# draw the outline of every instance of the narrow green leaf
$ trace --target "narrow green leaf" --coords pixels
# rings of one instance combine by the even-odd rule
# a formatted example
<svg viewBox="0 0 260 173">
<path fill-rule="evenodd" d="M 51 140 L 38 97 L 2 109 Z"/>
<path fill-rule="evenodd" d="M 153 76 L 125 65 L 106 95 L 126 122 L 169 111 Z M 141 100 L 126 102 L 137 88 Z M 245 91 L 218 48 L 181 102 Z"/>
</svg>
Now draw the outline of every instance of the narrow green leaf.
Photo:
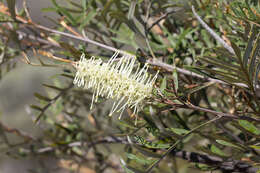
<svg viewBox="0 0 260 173">
<path fill-rule="evenodd" d="M 231 9 L 237 17 L 241 17 L 244 15 L 242 14 L 241 13 L 241 12 L 235 8 L 239 5 L 236 3 L 232 3 L 231 7 L 230 5 Z"/>
<path fill-rule="evenodd" d="M 251 79 L 254 79 L 254 75 L 256 70 L 256 64 L 255 66 L 256 62 L 257 56 L 260 50 L 260 32 L 257 37 L 257 39 L 252 52 L 252 57 L 251 55 L 250 59 L 249 74 Z"/>
<path fill-rule="evenodd" d="M 126 167 L 125 164 L 126 163 L 122 164 L 121 165 L 126 173 L 136 173 Z M 121 160 L 121 162 L 122 162 L 122 161 Z M 124 161 L 123 160 L 123 162 L 124 162 Z"/>
<path fill-rule="evenodd" d="M 257 27 L 256 29 L 255 25 L 253 25 L 251 30 L 252 32 L 252 33 L 247 44 L 247 45 L 243 58 L 243 63 L 244 67 L 247 67 L 248 62 L 249 58 L 250 55 L 253 48 L 253 42 L 256 36 L 257 32 Z"/>
<path fill-rule="evenodd" d="M 130 5 L 127 18 L 129 19 L 127 20 L 133 19 L 135 11 L 136 6 L 137 4 L 137 0 L 132 0 Z"/>
<path fill-rule="evenodd" d="M 41 84 L 44 86 L 48 88 L 55 89 L 53 90 L 63 91 L 63 88 L 61 88 L 51 85 L 45 84 Z"/>
<path fill-rule="evenodd" d="M 110 0 L 106 1 L 106 3 L 103 8 L 101 14 L 102 16 L 106 16 L 109 11 L 110 11 L 110 8 L 112 4 L 113 2 L 114 4 L 114 0 Z"/>
<path fill-rule="evenodd" d="M 36 105 L 30 105 L 31 108 L 37 110 L 38 111 L 42 111 L 42 108 Z"/>
<path fill-rule="evenodd" d="M 155 161 L 154 160 L 150 160 L 136 156 L 136 155 L 130 153 L 126 153 L 127 157 L 132 160 L 134 160 L 138 163 L 143 164 L 147 164 L 145 165 L 149 164 L 151 164 Z"/>
<path fill-rule="evenodd" d="M 210 150 L 214 153 L 220 156 L 227 157 L 229 156 L 220 149 L 213 144 L 212 143 Z"/>
<path fill-rule="evenodd" d="M 237 58 L 233 57 L 235 56 L 229 52 L 229 51 L 222 47 L 215 47 L 217 48 L 213 48 L 212 51 L 216 53 L 218 56 L 219 57 L 225 57 L 235 62 L 238 62 Z"/>
<path fill-rule="evenodd" d="M 70 4 L 77 8 L 83 9 L 82 8 L 82 4 L 80 4 L 74 1 L 75 0 L 70 0 Z M 86 0 L 81 0 L 84 1 Z M 83 3 L 83 2 L 82 1 L 82 3 Z M 84 5 L 83 6 L 84 8 Z"/>
<path fill-rule="evenodd" d="M 3 62 L 6 50 L 6 46 L 5 45 L 3 49 L 0 49 L 0 53 L 1 51 L 0 56 L 0 64 L 2 64 L 2 62 Z"/>
<path fill-rule="evenodd" d="M 188 94 L 191 94 L 196 92 L 200 90 L 208 87 L 216 83 L 214 82 L 206 82 L 201 85 L 197 87 L 193 88 L 188 91 Z"/>
<path fill-rule="evenodd" d="M 200 69 L 202 69 L 209 72 L 222 77 L 221 80 L 225 80 L 229 83 L 244 83 L 247 81 L 244 78 L 243 79 L 241 75 L 240 78 L 234 74 L 231 74 L 227 72 L 224 72 L 208 68 L 204 67 L 202 68 Z"/>
<path fill-rule="evenodd" d="M 247 17 L 243 9 L 243 7 L 241 3 L 239 3 L 237 4 L 240 10 L 239 11 L 241 17 L 246 18 L 247 18 Z"/>
<path fill-rule="evenodd" d="M 241 74 L 241 72 L 240 67 L 232 64 L 228 64 L 222 61 L 221 63 L 221 61 L 216 59 L 217 58 L 207 57 L 201 57 L 203 58 L 199 58 L 199 60 L 206 62 L 219 68 L 222 69 L 237 73 L 237 74 Z"/>
<path fill-rule="evenodd" d="M 238 121 L 240 126 L 241 126 L 248 131 L 256 135 L 260 135 L 260 130 L 253 124 L 245 120 L 240 120 Z"/>
<path fill-rule="evenodd" d="M 163 80 L 160 86 L 161 93 L 162 92 L 166 89 L 167 83 L 167 79 L 165 75 L 163 79 Z"/>
<path fill-rule="evenodd" d="M 16 20 L 15 6 L 16 0 L 7 0 L 7 2 L 8 8 L 11 14 L 12 19 L 15 20 Z"/>
<path fill-rule="evenodd" d="M 80 30 L 82 30 L 85 26 L 89 24 L 92 19 L 98 14 L 96 10 L 92 10 L 86 15 L 84 14 L 83 22 L 82 22 L 80 26 Z"/>
<path fill-rule="evenodd" d="M 252 145 L 249 146 L 254 149 L 260 150 L 260 146 Z"/>
<path fill-rule="evenodd" d="M 128 165 L 125 167 L 127 168 L 135 173 L 145 173 L 145 171 L 143 170 L 137 169 L 135 165 L 135 167 Z"/>
<path fill-rule="evenodd" d="M 132 129 L 138 129 L 138 127 L 134 126 L 133 126 L 130 124 L 123 121 L 117 121 L 117 123 L 121 126 L 126 127 Z"/>
<path fill-rule="evenodd" d="M 244 1 L 246 2 L 245 5 L 246 3 L 246 7 L 249 13 L 251 21 L 252 20 L 256 20 L 257 17 L 256 16 L 252 10 L 251 10 L 248 0 Z"/>
<path fill-rule="evenodd" d="M 236 145 L 226 141 L 222 140 L 216 140 L 217 143 L 227 146 L 239 149 L 240 150 L 244 150 L 242 148 Z"/>
<path fill-rule="evenodd" d="M 56 12 L 57 11 L 56 8 L 50 7 L 46 8 L 42 8 L 41 11 L 44 12 Z"/>
<path fill-rule="evenodd" d="M 163 155 L 153 152 L 153 151 L 143 147 L 139 145 L 133 145 L 133 147 L 139 151 L 139 152 L 148 157 L 159 158 Z"/>
<path fill-rule="evenodd" d="M 82 6 L 85 11 L 87 8 L 87 2 L 88 4 L 87 0 L 82 0 L 81 3 Z"/>
<path fill-rule="evenodd" d="M 190 66 L 184 66 L 185 69 L 190 71 L 190 72 L 204 76 L 210 77 L 214 77 L 212 76 L 211 76 L 208 74 L 200 70 L 201 69 L 196 67 Z"/>
<path fill-rule="evenodd" d="M 114 11 L 109 13 L 111 17 L 115 18 L 116 19 L 121 22 L 125 23 L 134 33 L 138 35 L 138 37 L 145 38 L 141 31 L 139 30 L 137 26 L 133 20 L 128 20 L 124 13 L 122 12 Z"/>
<path fill-rule="evenodd" d="M 255 72 L 254 76 L 255 74 L 254 83 L 254 88 L 256 88 L 257 80 L 258 82 L 258 77 L 260 70 L 260 64 L 259 62 L 256 68 Z"/>
<path fill-rule="evenodd" d="M 78 50 L 69 44 L 64 42 L 59 42 L 60 46 L 71 53 L 74 57 L 80 57 L 82 53 Z"/>
<path fill-rule="evenodd" d="M 174 87 L 176 92 L 178 92 L 178 76 L 176 67 L 174 64 L 173 74 L 172 72 L 174 83 Z"/>
<path fill-rule="evenodd" d="M 57 0 L 52 0 L 52 2 L 56 8 L 58 12 L 62 13 L 65 17 L 66 15 L 66 19 L 74 26 L 77 25 L 76 21 L 72 16 L 65 8 L 58 5 L 56 1 Z"/>
<path fill-rule="evenodd" d="M 171 131 L 179 135 L 184 135 L 188 133 L 189 131 L 184 129 L 178 128 L 170 128 Z"/>
<path fill-rule="evenodd" d="M 235 43 L 231 42 L 231 45 L 238 59 L 241 66 L 243 65 L 242 62 L 241 52 L 240 49 Z"/>
<path fill-rule="evenodd" d="M 34 93 L 34 96 L 38 98 L 39 100 L 43 100 L 49 102 L 51 101 L 51 99 L 38 93 Z"/>
<path fill-rule="evenodd" d="M 74 79 L 74 76 L 68 74 L 62 73 L 64 74 L 60 74 L 61 76 L 66 77 L 72 79 Z"/>
</svg>

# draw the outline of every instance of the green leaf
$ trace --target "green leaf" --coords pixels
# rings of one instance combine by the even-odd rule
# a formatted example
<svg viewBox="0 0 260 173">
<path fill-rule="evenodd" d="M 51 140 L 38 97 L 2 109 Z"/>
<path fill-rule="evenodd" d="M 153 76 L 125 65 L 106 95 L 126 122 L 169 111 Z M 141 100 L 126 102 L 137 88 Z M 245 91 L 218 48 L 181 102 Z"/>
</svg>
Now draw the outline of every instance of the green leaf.
<svg viewBox="0 0 260 173">
<path fill-rule="evenodd" d="M 136 155 L 130 153 L 126 153 L 127 157 L 132 160 L 134 160 L 139 163 L 142 164 L 147 164 L 145 165 L 149 164 L 151 164 L 155 161 L 154 160 L 150 160 L 136 156 Z"/>
<path fill-rule="evenodd" d="M 256 65 L 256 62 L 257 56 L 259 52 L 260 48 L 260 32 L 257 37 L 257 39 L 252 52 L 253 52 L 252 54 L 252 58 L 251 56 L 250 61 L 249 72 L 251 79 L 254 79 L 254 75 L 256 70 L 255 66 L 256 67 L 255 63 Z"/>
<path fill-rule="evenodd" d="M 39 100 L 43 100 L 49 102 L 51 101 L 51 99 L 38 93 L 34 93 L 34 96 L 38 98 Z"/>
<path fill-rule="evenodd" d="M 241 66 L 243 65 L 242 60 L 241 53 L 240 49 L 235 43 L 231 42 L 231 45 L 235 53 L 238 58 L 239 62 Z"/>
<path fill-rule="evenodd" d="M 238 121 L 240 126 L 241 126 L 248 131 L 256 135 L 260 135 L 260 130 L 253 124 L 245 120 L 240 120 Z"/>
<path fill-rule="evenodd" d="M 133 145 L 133 147 L 137 149 L 139 152 L 148 157 L 159 158 L 163 155 L 154 152 L 149 149 L 143 147 L 139 145 Z"/>
<path fill-rule="evenodd" d="M 112 11 L 114 12 L 110 12 L 110 16 L 116 19 L 121 22 L 125 23 L 135 34 L 137 34 L 138 37 L 145 38 L 141 31 L 139 30 L 137 26 L 133 20 L 128 20 L 124 13 L 122 12 L 116 11 Z"/>
<path fill-rule="evenodd" d="M 56 12 L 57 11 L 56 8 L 50 7 L 46 8 L 42 8 L 41 11 L 44 12 Z"/>
<path fill-rule="evenodd" d="M 51 85 L 45 84 L 41 84 L 44 86 L 48 88 L 55 89 L 53 90 L 63 91 L 63 88 L 61 88 Z"/>
<path fill-rule="evenodd" d="M 77 24 L 76 21 L 68 11 L 64 8 L 60 6 L 56 3 L 56 0 L 52 0 L 52 2 L 56 8 L 58 12 L 62 13 L 65 17 L 66 15 L 66 19 L 74 26 L 78 25 Z"/>
<path fill-rule="evenodd" d="M 217 143 L 227 146 L 239 149 L 240 150 L 244 150 L 242 148 L 229 142 L 222 140 L 216 140 Z"/>
<path fill-rule="evenodd" d="M 174 82 L 174 86 L 176 93 L 178 90 L 178 76 L 176 67 L 174 64 L 173 74 L 172 72 Z"/>
<path fill-rule="evenodd" d="M 38 111 L 42 111 L 43 109 L 40 107 L 36 105 L 30 105 L 31 108 L 34 109 Z"/>
<path fill-rule="evenodd" d="M 254 149 L 260 150 L 260 146 L 252 145 L 249 146 Z"/>
<path fill-rule="evenodd" d="M 77 58 L 81 56 L 82 53 L 78 50 L 69 44 L 64 42 L 59 42 L 60 46 L 71 53 L 72 56 L 73 54 L 73 57 Z"/>
<path fill-rule="evenodd" d="M 245 1 L 246 3 L 245 2 L 247 10 L 249 13 L 251 21 L 252 20 L 256 20 L 256 16 L 252 10 L 251 10 L 248 0 Z"/>
<path fill-rule="evenodd" d="M 188 94 L 191 94 L 196 92 L 200 90 L 208 87 L 216 83 L 214 82 L 206 82 L 201 85 L 191 89 L 188 91 Z"/>
<path fill-rule="evenodd" d="M 135 11 L 136 6 L 137 4 L 137 0 L 132 0 L 130 5 L 127 18 L 129 19 L 127 20 L 133 19 Z"/>
<path fill-rule="evenodd" d="M 7 2 L 8 8 L 11 14 L 12 19 L 15 20 L 16 20 L 15 6 L 16 0 L 7 0 Z"/>
<path fill-rule="evenodd" d="M 256 71 L 254 75 L 255 75 L 254 84 L 254 88 L 256 88 L 257 80 L 258 82 L 258 77 L 260 70 L 260 63 L 258 63 L 258 64 L 255 71 Z"/>
<path fill-rule="evenodd" d="M 240 78 L 236 75 L 231 73 L 221 71 L 208 68 L 204 67 L 201 67 L 201 69 L 202 69 L 209 72 L 215 74 L 213 75 L 218 75 L 222 77 L 221 80 L 225 81 L 229 83 L 243 83 L 247 82 L 244 78 L 243 79 L 241 75 Z"/>
<path fill-rule="evenodd" d="M 238 74 L 241 74 L 241 71 L 239 66 L 235 65 L 234 65 L 230 63 L 229 64 L 223 61 L 224 60 L 219 60 L 216 58 L 210 57 L 204 56 L 206 57 L 202 57 L 198 59 L 200 60 L 215 66 L 221 69 L 223 69 L 227 70 L 231 72 L 234 72 Z"/>
<path fill-rule="evenodd" d="M 171 145 L 172 144 L 166 144 L 158 142 L 154 141 L 156 142 L 151 142 L 144 139 L 143 137 L 139 136 L 135 136 L 135 140 L 140 144 L 141 144 L 146 147 L 149 148 L 154 149 L 158 149 L 156 148 L 161 149 L 169 148 Z"/>
<path fill-rule="evenodd" d="M 125 164 L 121 164 L 121 165 L 126 173 L 136 173 L 126 167 Z M 122 161 L 121 160 L 121 162 L 122 162 Z"/>
<path fill-rule="evenodd" d="M 219 155 L 220 156 L 227 157 L 229 156 L 220 149 L 213 144 L 212 143 L 210 150 L 215 154 Z"/>
<path fill-rule="evenodd" d="M 130 170 L 134 172 L 135 173 L 145 173 L 145 171 L 141 170 L 136 168 L 136 166 L 134 167 L 129 165 L 125 166 Z"/>
<path fill-rule="evenodd" d="M 256 36 L 257 32 L 257 29 L 254 24 L 252 27 L 252 33 L 247 44 L 247 45 L 243 58 L 243 63 L 244 67 L 247 67 L 248 60 L 250 55 L 253 48 L 253 42 Z"/>
<path fill-rule="evenodd" d="M 179 135 L 184 135 L 188 133 L 189 133 L 189 131 L 184 129 L 178 128 L 170 128 L 171 131 Z"/>
<path fill-rule="evenodd" d="M 163 79 L 163 80 L 160 86 L 161 93 L 162 92 L 166 89 L 167 83 L 167 79 L 165 75 Z"/>
<path fill-rule="evenodd" d="M 87 0 L 82 0 L 81 2 L 82 8 L 83 6 L 84 12 L 87 8 L 87 2 L 88 4 Z"/>
<path fill-rule="evenodd" d="M 63 73 L 64 74 L 60 74 L 61 76 L 66 77 L 72 79 L 74 79 L 74 76 L 72 75 L 67 74 Z"/>
<path fill-rule="evenodd" d="M 107 15 L 107 11 L 108 13 L 112 4 L 113 2 L 114 4 L 114 0 L 109 0 L 107 1 L 106 2 L 106 3 L 103 8 L 101 14 L 101 15 L 105 17 Z"/>
<path fill-rule="evenodd" d="M 80 30 L 82 30 L 85 26 L 89 24 L 92 19 L 98 14 L 96 10 L 92 10 L 86 15 L 84 14 L 83 22 L 82 22 L 80 26 Z"/>
</svg>

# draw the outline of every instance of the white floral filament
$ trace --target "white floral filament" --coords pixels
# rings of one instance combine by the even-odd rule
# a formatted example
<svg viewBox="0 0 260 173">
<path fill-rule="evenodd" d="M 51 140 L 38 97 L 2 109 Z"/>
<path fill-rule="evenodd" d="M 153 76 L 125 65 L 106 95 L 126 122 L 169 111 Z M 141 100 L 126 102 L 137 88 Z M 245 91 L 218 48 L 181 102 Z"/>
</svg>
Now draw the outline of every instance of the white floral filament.
<svg viewBox="0 0 260 173">
<path fill-rule="evenodd" d="M 76 64 L 76 75 L 74 79 L 74 84 L 84 88 L 93 90 L 93 95 L 91 105 L 91 110 L 93 108 L 93 104 L 97 101 L 100 96 L 108 99 L 112 99 L 116 100 L 113 105 L 113 106 L 109 115 L 110 116 L 116 112 L 121 112 L 119 118 L 120 118 L 126 107 L 135 109 L 133 113 L 135 116 L 141 109 L 145 99 L 152 97 L 152 92 L 153 86 L 158 74 L 158 71 L 153 78 L 147 73 L 148 65 L 146 64 L 141 68 L 138 66 L 137 70 L 134 73 L 134 65 L 137 57 L 124 53 L 118 51 L 113 55 L 107 63 L 104 62 L 100 59 L 96 59 L 93 56 L 89 59 L 85 59 L 85 54 L 82 54 L 81 58 Z M 124 54 L 123 55 L 118 62 L 115 62 L 116 57 L 120 54 Z"/>
</svg>

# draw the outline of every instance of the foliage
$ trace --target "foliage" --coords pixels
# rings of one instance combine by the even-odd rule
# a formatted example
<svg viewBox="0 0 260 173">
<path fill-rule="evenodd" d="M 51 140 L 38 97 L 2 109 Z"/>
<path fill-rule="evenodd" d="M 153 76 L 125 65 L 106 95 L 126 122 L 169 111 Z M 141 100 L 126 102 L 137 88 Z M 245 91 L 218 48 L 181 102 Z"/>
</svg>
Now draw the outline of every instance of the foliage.
<svg viewBox="0 0 260 173">
<path fill-rule="evenodd" d="M 83 164 L 97 172 L 103 172 L 107 170 L 114 172 L 181 172 L 181 168 L 187 165 L 199 171 L 210 170 L 220 170 L 224 172 L 256 172 L 259 167 L 260 101 L 260 85 L 259 81 L 260 63 L 259 59 L 260 49 L 260 3 L 256 0 L 246 1 L 238 0 L 234 1 L 220 0 L 183 1 L 163 0 L 158 1 L 140 0 L 83 0 L 79 1 L 67 0 L 62 3 L 52 0 L 53 7 L 42 9 L 43 13 L 55 12 L 60 16 L 59 20 L 52 20 L 56 28 L 48 28 L 32 20 L 26 5 L 20 10 L 15 10 L 15 0 L 7 0 L 7 7 L 0 1 L 0 32 L 1 36 L 0 47 L 0 80 L 11 70 L 16 67 L 16 62 L 23 57 L 23 61 L 38 68 L 61 68 L 65 72 L 56 76 L 54 82 L 43 84 L 47 94 L 35 93 L 35 98 L 39 101 L 37 105 L 30 105 L 34 113 L 35 124 L 42 128 L 44 135 L 38 138 L 26 135 L 17 129 L 11 129 L 0 123 L 4 133 L 14 133 L 24 139 L 24 143 L 13 146 L 6 142 L 6 148 L 13 148 L 9 155 L 13 157 L 35 155 L 54 155 L 60 160 L 69 160 L 79 165 Z M 128 108 L 121 120 L 117 120 L 117 115 L 108 116 L 111 106 L 110 101 L 100 97 L 94 109 L 90 110 L 92 94 L 90 90 L 86 90 L 77 87 L 72 84 L 75 73 L 74 65 L 79 60 L 81 53 L 85 53 L 87 59 L 94 55 L 107 62 L 115 50 L 123 50 L 135 55 L 141 66 L 146 63 L 150 64 L 149 74 L 155 75 L 159 69 L 159 76 L 154 86 L 153 97 L 149 99 L 137 117 L 132 117 L 133 110 Z M 230 51 L 212 36 L 212 32 L 205 28 L 191 10 L 193 4 L 198 14 L 220 38 L 234 51 Z M 117 161 L 113 160 L 111 151 L 117 155 Z M 189 161 L 179 165 L 179 158 Z M 31 58 L 27 56 L 32 50 L 34 54 Z M 88 162 L 92 158 L 94 162 Z"/>
</svg>

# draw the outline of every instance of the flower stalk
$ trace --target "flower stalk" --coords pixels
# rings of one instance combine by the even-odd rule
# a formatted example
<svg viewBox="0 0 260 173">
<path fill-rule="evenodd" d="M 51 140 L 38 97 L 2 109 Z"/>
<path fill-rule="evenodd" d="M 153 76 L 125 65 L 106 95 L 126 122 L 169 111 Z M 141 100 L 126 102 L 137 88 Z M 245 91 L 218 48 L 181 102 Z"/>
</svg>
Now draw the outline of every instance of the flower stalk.
<svg viewBox="0 0 260 173">
<path fill-rule="evenodd" d="M 122 114 L 126 108 L 130 108 L 134 110 L 132 115 L 136 115 L 140 110 L 144 104 L 144 101 L 152 96 L 152 92 L 154 83 L 158 75 L 158 71 L 154 77 L 153 77 L 147 73 L 148 68 L 148 64 L 146 64 L 141 69 L 139 64 L 135 70 L 136 57 L 121 51 L 117 51 L 113 55 L 108 62 L 104 62 L 100 59 L 96 59 L 93 55 L 90 59 L 85 59 L 85 54 L 82 54 L 80 61 L 76 62 L 75 65 L 77 71 L 74 80 L 74 84 L 85 89 L 92 89 L 93 93 L 91 105 L 90 109 L 92 109 L 95 102 L 97 102 L 99 97 L 103 97 L 115 100 L 110 113 L 109 116 L 112 116 L 116 112 L 120 112 L 119 120 L 121 118 Z M 118 55 L 122 54 L 118 62 Z"/>
</svg>

